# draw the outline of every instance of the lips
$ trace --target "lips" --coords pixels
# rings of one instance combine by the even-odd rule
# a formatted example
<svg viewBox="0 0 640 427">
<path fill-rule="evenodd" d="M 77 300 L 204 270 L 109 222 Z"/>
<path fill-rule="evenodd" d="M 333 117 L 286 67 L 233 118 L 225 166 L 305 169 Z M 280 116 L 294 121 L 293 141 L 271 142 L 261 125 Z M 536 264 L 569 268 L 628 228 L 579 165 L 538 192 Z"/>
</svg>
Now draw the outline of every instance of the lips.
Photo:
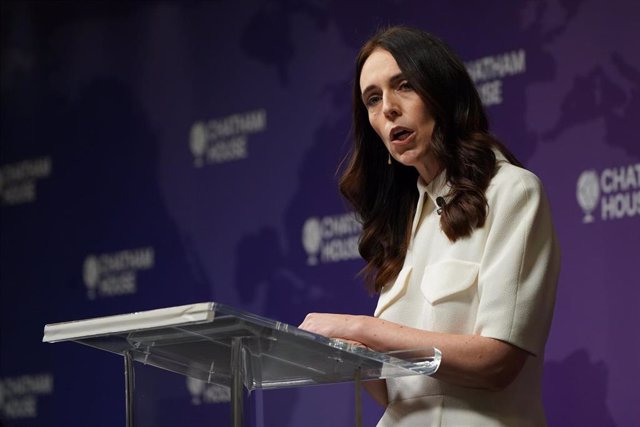
<svg viewBox="0 0 640 427">
<path fill-rule="evenodd" d="M 393 143 L 403 143 L 414 134 L 413 130 L 409 128 L 398 126 L 393 127 L 389 133 L 389 140 Z"/>
</svg>

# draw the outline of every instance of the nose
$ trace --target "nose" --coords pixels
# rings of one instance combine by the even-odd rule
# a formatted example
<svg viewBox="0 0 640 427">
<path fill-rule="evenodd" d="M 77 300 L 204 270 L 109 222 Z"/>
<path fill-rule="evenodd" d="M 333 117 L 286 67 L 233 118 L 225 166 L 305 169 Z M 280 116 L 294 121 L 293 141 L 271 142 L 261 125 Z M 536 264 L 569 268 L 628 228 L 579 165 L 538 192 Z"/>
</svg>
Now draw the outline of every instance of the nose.
<svg viewBox="0 0 640 427">
<path fill-rule="evenodd" d="M 390 120 L 394 120 L 396 118 L 401 115 L 401 110 L 398 102 L 395 96 L 391 93 L 388 92 L 383 95 L 383 112 L 386 118 Z"/>
</svg>

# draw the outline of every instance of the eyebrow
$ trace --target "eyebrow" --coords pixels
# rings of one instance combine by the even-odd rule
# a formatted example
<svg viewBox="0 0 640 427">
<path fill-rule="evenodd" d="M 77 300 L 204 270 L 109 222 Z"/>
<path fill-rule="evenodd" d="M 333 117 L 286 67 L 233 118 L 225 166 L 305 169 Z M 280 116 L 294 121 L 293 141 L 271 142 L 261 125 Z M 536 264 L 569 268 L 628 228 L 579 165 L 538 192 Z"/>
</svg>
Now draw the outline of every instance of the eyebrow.
<svg viewBox="0 0 640 427">
<path fill-rule="evenodd" d="M 395 75 L 393 75 L 390 79 L 389 77 L 389 82 L 392 86 L 399 82 L 400 80 L 404 80 L 405 78 L 404 74 L 401 72 Z M 370 92 L 377 88 L 379 86 L 373 85 L 368 85 L 362 92 L 361 97 L 363 100 L 366 99 L 366 95 Z"/>
</svg>

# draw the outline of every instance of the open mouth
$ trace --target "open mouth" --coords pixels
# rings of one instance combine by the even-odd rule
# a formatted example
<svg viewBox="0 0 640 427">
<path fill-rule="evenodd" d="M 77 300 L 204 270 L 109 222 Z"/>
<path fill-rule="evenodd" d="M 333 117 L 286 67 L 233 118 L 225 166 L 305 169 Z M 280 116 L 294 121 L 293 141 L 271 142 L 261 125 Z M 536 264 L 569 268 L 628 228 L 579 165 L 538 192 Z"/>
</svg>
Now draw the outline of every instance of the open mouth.
<svg viewBox="0 0 640 427">
<path fill-rule="evenodd" d="M 390 137 L 391 141 L 403 141 L 405 140 L 414 133 L 412 130 L 405 128 L 399 127 L 395 127 L 390 133 Z"/>
</svg>

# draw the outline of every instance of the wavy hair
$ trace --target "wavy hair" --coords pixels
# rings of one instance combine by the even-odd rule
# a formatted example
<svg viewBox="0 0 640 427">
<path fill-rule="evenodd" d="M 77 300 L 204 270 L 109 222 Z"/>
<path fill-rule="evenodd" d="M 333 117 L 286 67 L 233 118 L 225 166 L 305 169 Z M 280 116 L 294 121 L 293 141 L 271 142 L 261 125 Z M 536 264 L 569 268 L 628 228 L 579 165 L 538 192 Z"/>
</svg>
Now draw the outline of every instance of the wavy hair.
<svg viewBox="0 0 640 427">
<path fill-rule="evenodd" d="M 489 131 L 488 120 L 477 91 L 463 63 L 446 44 L 434 36 L 421 30 L 405 27 L 392 27 L 381 31 L 364 44 L 357 57 L 352 101 L 353 119 L 353 144 L 339 183 L 341 193 L 352 204 L 363 227 L 359 245 L 360 253 L 367 263 L 362 272 L 370 291 L 379 292 L 385 284 L 394 279 L 402 268 L 410 238 L 411 222 L 415 213 L 418 197 L 416 186 L 418 174 L 415 169 L 395 162 L 388 166 L 388 151 L 370 124 L 366 107 L 361 99 L 360 76 L 363 65 L 374 50 L 380 48 L 392 54 L 404 76 L 425 103 L 435 121 L 430 148 L 444 170 L 451 189 L 440 219 L 441 228 L 452 242 L 470 235 L 474 229 L 484 225 L 487 214 L 486 190 L 496 170 L 494 148 L 500 150 L 511 163 L 520 166 L 515 158 Z"/>
</svg>

